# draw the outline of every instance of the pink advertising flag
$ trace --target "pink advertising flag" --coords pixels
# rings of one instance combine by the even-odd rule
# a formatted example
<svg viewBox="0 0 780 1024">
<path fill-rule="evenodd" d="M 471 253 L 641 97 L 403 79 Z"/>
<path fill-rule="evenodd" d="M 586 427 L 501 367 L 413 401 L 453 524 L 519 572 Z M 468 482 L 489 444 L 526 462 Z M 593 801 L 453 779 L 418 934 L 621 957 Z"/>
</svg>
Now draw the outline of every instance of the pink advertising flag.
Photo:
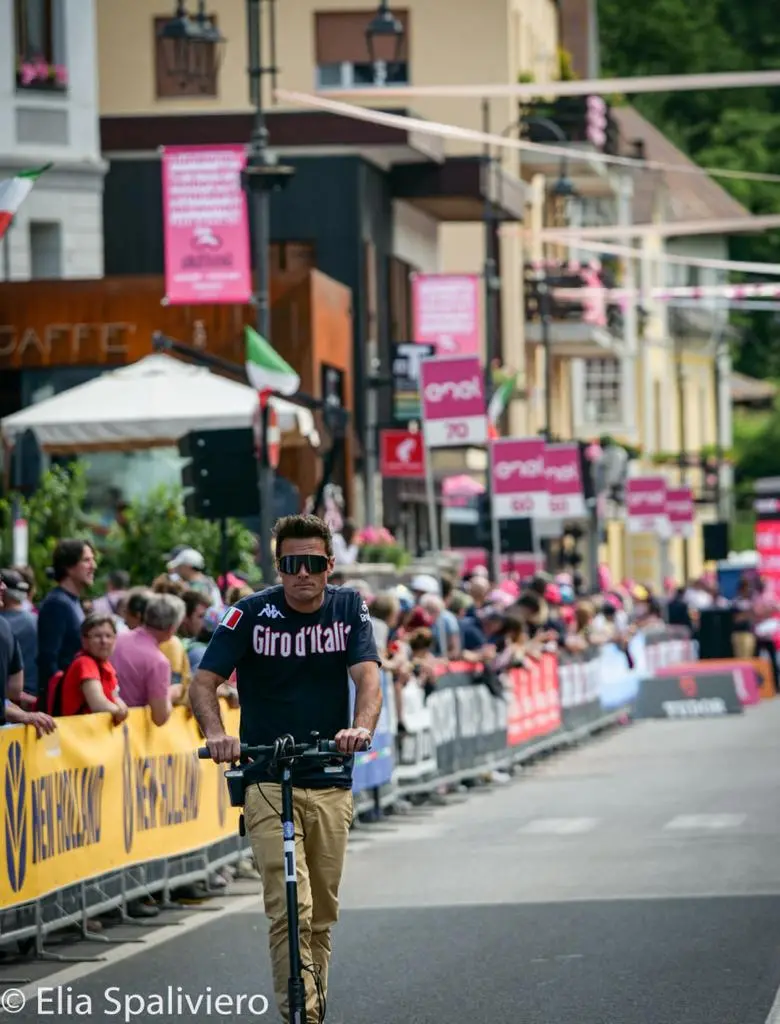
<svg viewBox="0 0 780 1024">
<path fill-rule="evenodd" d="M 484 383 L 479 357 L 436 358 L 422 359 L 420 366 L 421 395 L 425 444 L 430 448 L 475 446 L 485 444 L 487 439 L 487 422 Z"/>
<path fill-rule="evenodd" d="M 678 488 L 669 488 L 666 493 L 666 510 L 671 536 L 689 538 L 693 536 L 694 529 L 695 507 L 692 489 L 688 487 L 680 487 Z"/>
<path fill-rule="evenodd" d="M 493 504 L 494 516 L 498 519 L 547 518 L 549 514 L 549 497 L 545 472 L 545 442 L 538 438 L 518 439 L 506 438 L 492 441 L 490 448 L 491 475 L 493 488 Z"/>
<path fill-rule="evenodd" d="M 580 458 L 580 450 L 578 444 L 562 443 L 560 444 L 546 444 L 544 453 L 546 482 L 549 495 L 549 518 L 556 519 L 583 518 L 587 515 L 585 503 Z"/>
<path fill-rule="evenodd" d="M 666 536 L 668 529 L 668 521 L 666 513 L 666 495 L 667 487 L 665 477 L 639 477 L 629 479 L 626 484 L 627 529 L 629 533 L 654 533 L 660 536 Z"/>
<path fill-rule="evenodd" d="M 434 344 L 438 356 L 478 355 L 480 350 L 480 278 L 476 275 L 415 274 L 412 279 L 413 335 L 415 342 Z"/>
<path fill-rule="evenodd" d="M 253 297 L 246 196 L 242 188 L 241 175 L 246 165 L 246 148 L 242 145 L 165 147 L 162 159 L 163 208 L 166 300 L 171 305 L 198 304 L 247 304 Z"/>
</svg>

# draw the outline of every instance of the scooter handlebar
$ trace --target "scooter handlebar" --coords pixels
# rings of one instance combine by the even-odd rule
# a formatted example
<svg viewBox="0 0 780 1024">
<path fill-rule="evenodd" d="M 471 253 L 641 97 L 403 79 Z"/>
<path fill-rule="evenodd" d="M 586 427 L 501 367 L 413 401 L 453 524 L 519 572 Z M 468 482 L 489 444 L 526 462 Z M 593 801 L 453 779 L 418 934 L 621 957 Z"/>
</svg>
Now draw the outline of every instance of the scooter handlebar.
<svg viewBox="0 0 780 1024">
<path fill-rule="evenodd" d="M 297 757 L 311 758 L 340 756 L 344 757 L 353 756 L 339 750 L 335 740 L 318 740 L 312 743 L 304 744 L 297 744 L 293 747 L 288 746 L 282 749 L 280 756 L 282 760 L 292 756 Z M 245 744 L 240 745 L 240 757 L 246 757 L 259 758 L 272 756 L 276 749 L 275 745 L 254 746 Z M 197 752 L 199 759 L 211 759 L 212 755 L 208 747 L 199 747 Z"/>
</svg>

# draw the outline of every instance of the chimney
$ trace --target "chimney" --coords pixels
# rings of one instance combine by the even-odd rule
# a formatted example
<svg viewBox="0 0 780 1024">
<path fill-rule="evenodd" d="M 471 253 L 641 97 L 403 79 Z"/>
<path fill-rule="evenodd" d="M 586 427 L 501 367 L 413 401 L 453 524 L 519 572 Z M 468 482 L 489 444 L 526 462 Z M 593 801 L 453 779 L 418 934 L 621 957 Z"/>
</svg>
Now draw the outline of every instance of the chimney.
<svg viewBox="0 0 780 1024">
<path fill-rule="evenodd" d="M 600 77 L 599 35 L 596 0 L 560 0 L 560 46 L 571 54 L 573 70 L 580 79 L 588 80 Z"/>
</svg>

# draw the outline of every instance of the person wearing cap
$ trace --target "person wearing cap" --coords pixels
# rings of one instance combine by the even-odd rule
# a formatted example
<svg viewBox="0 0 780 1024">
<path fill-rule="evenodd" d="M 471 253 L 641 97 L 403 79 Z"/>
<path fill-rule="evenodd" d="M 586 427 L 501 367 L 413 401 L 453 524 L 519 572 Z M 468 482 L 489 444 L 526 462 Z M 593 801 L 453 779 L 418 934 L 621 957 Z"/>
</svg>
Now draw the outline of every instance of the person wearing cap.
<svg viewBox="0 0 780 1024">
<path fill-rule="evenodd" d="M 27 710 L 21 706 L 24 683 L 24 673 L 22 656 L 19 644 L 4 618 L 0 617 L 0 728 L 16 725 L 28 725 L 35 728 L 38 737 L 56 731 L 56 722 L 48 715 L 41 712 Z M 0 575 L 0 608 L 4 604 L 6 585 Z"/>
<path fill-rule="evenodd" d="M 222 607 L 222 597 L 215 580 L 205 574 L 205 559 L 200 552 L 192 548 L 187 547 L 179 551 L 167 564 L 168 573 L 174 578 L 182 580 L 189 588 L 203 593 L 209 597 L 210 607 Z"/>
<path fill-rule="evenodd" d="M 19 646 L 23 663 L 25 692 L 36 695 L 38 687 L 38 668 L 37 664 L 38 638 L 37 617 L 24 609 L 24 603 L 29 593 L 29 586 L 20 573 L 13 569 L 0 569 L 0 579 L 5 587 L 5 591 L 0 615 L 8 625 Z"/>
</svg>

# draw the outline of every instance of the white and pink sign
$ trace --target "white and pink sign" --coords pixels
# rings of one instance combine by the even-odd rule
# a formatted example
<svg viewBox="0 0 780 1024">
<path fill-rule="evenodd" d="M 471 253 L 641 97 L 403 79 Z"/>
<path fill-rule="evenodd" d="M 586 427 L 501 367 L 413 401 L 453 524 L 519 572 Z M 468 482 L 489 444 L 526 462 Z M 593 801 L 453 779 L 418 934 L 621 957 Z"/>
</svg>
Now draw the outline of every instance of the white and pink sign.
<svg viewBox="0 0 780 1024">
<path fill-rule="evenodd" d="M 583 518 L 587 513 L 585 502 L 581 469 L 580 450 L 577 444 L 562 443 L 560 444 L 546 444 L 544 453 L 546 486 L 549 496 L 549 518 L 556 519 Z"/>
<path fill-rule="evenodd" d="M 493 494 L 493 512 L 496 519 L 545 518 L 549 517 L 549 500 L 545 470 L 545 441 L 536 438 L 522 439 L 494 439 L 490 447 Z"/>
<path fill-rule="evenodd" d="M 678 487 L 676 488 L 668 488 L 666 494 L 666 512 L 671 536 L 689 538 L 693 536 L 694 529 L 695 507 L 692 489 L 688 487 Z"/>
<path fill-rule="evenodd" d="M 422 359 L 420 366 L 420 382 L 424 437 L 428 448 L 459 447 L 485 444 L 487 440 L 487 421 L 484 382 L 479 357 L 436 358 Z"/>
<path fill-rule="evenodd" d="M 513 555 L 502 555 L 500 569 L 502 576 L 522 580 L 530 579 L 538 572 L 543 569 L 543 557 L 528 554 L 517 554 Z M 471 572 L 480 567 L 488 568 L 490 560 L 488 552 L 483 549 L 467 549 L 452 549 L 454 553 L 462 557 L 463 561 L 461 571 L 464 575 Z"/>
<path fill-rule="evenodd" d="M 246 150 L 242 144 L 209 147 L 165 147 L 162 158 L 163 209 L 166 299 L 169 304 L 247 304 L 252 298 L 252 280 L 246 195 L 242 188 L 241 175 L 246 165 Z"/>
<path fill-rule="evenodd" d="M 626 495 L 627 529 L 629 533 L 655 533 L 661 536 L 667 531 L 666 500 L 667 487 L 665 477 L 639 477 L 629 479 L 626 483 Z"/>
<path fill-rule="evenodd" d="M 414 342 L 434 344 L 438 356 L 478 355 L 480 350 L 480 278 L 476 275 L 442 275 L 414 274 L 412 280 L 413 336 Z"/>
</svg>

